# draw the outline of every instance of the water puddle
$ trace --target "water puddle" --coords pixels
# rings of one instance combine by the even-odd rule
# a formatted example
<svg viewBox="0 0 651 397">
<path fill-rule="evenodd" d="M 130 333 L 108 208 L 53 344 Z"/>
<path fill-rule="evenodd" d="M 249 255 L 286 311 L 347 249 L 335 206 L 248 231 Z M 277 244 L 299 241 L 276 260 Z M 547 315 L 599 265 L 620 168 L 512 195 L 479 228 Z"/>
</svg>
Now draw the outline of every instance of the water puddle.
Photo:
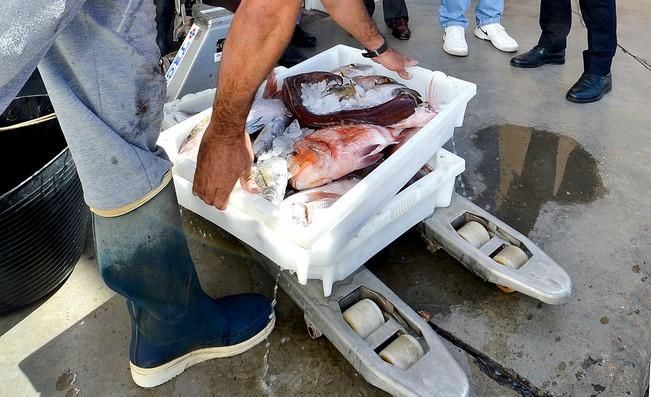
<svg viewBox="0 0 651 397">
<path fill-rule="evenodd" d="M 602 196 L 606 191 L 598 171 L 597 161 L 574 139 L 557 133 L 526 127 L 511 125 L 496 125 L 481 130 L 474 134 L 472 140 L 475 147 L 481 151 L 483 158 L 476 171 L 481 176 L 486 188 L 481 194 L 473 197 L 473 201 L 526 235 L 534 226 L 541 208 L 548 200 L 563 204 L 582 204 L 591 202 Z"/>
<path fill-rule="evenodd" d="M 71 369 L 66 369 L 62 374 L 57 380 L 55 386 L 57 391 L 65 391 L 65 397 L 77 397 L 80 393 L 80 389 L 76 386 L 77 377 L 77 373 L 70 370 Z"/>
</svg>

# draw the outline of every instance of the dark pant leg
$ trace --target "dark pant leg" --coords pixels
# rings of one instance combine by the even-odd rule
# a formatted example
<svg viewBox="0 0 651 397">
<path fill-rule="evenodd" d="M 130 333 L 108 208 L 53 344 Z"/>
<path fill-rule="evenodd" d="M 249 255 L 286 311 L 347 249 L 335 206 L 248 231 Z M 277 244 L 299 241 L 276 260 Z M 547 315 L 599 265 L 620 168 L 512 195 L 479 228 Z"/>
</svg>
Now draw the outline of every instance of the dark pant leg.
<svg viewBox="0 0 651 397">
<path fill-rule="evenodd" d="M 570 31 L 572 15 L 571 6 L 571 0 L 541 0 L 540 11 L 540 19 L 539 21 L 542 32 L 538 44 L 553 51 L 560 51 L 566 49 L 566 38 Z"/>
<path fill-rule="evenodd" d="M 588 31 L 588 50 L 584 51 L 583 55 L 584 59 L 584 68 L 585 72 L 604 76 L 610 73 L 613 58 L 616 52 L 617 47 L 616 24 L 616 7 L 615 0 L 580 0 L 581 11 Z"/>
<path fill-rule="evenodd" d="M 408 11 L 407 6 L 404 0 L 383 0 L 383 9 L 385 21 L 388 25 L 390 20 L 397 18 L 408 18 Z"/>
<path fill-rule="evenodd" d="M 373 16 L 375 8 L 375 4 L 374 0 L 364 0 L 364 4 L 370 16 Z"/>
</svg>

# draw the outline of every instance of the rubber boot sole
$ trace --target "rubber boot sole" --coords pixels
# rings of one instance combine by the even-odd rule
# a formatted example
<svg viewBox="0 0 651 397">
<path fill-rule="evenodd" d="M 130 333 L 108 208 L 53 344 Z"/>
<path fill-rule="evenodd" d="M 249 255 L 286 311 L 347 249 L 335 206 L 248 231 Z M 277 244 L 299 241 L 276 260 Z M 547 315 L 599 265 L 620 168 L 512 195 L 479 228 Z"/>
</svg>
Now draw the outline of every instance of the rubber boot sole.
<svg viewBox="0 0 651 397">
<path fill-rule="evenodd" d="M 150 388 L 158 386 L 170 380 L 184 372 L 188 368 L 199 363 L 213 359 L 229 357 L 241 354 L 251 349 L 259 344 L 267 338 L 273 330 L 275 325 L 275 313 L 273 317 L 266 327 L 257 334 L 251 338 L 235 345 L 205 348 L 193 351 L 186 354 L 160 366 L 151 368 L 142 368 L 130 363 L 131 374 L 134 382 L 139 386 L 145 388 Z"/>
</svg>

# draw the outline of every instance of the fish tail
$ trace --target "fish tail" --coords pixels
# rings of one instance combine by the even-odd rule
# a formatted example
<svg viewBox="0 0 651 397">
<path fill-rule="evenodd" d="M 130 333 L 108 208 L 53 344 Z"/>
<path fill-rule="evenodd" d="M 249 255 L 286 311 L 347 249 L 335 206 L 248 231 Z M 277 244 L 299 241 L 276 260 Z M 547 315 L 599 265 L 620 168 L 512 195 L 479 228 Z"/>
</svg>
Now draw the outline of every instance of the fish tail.
<svg viewBox="0 0 651 397">
<path fill-rule="evenodd" d="M 267 76 L 265 88 L 262 96 L 264 100 L 265 99 L 270 99 L 278 97 L 280 93 L 280 89 L 276 75 L 275 70 L 272 70 Z"/>
</svg>

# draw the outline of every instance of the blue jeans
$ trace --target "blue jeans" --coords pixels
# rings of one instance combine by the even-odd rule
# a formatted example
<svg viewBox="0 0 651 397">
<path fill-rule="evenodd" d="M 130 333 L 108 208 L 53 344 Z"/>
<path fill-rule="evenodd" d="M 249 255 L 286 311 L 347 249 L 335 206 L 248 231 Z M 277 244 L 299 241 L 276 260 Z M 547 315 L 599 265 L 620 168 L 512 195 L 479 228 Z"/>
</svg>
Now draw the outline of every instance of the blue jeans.
<svg viewBox="0 0 651 397">
<path fill-rule="evenodd" d="M 4 110 L 37 66 L 41 74 L 76 165 L 82 184 L 86 203 L 97 213 L 129 207 L 160 187 L 166 178 L 171 165 L 164 152 L 156 143 L 160 130 L 166 86 L 158 64 L 160 55 L 156 42 L 155 7 L 153 1 L 107 0 L 3 0 L 0 26 L 7 28 L 0 33 L 0 112 Z"/>
<path fill-rule="evenodd" d="M 440 24 L 442 28 L 453 26 L 462 26 L 464 29 L 468 27 L 469 23 L 464 13 L 471 4 L 471 0 L 441 0 L 440 4 L 439 13 Z M 504 7 L 504 0 L 479 0 L 476 10 L 476 26 L 482 26 L 494 23 L 500 23 Z"/>
</svg>

